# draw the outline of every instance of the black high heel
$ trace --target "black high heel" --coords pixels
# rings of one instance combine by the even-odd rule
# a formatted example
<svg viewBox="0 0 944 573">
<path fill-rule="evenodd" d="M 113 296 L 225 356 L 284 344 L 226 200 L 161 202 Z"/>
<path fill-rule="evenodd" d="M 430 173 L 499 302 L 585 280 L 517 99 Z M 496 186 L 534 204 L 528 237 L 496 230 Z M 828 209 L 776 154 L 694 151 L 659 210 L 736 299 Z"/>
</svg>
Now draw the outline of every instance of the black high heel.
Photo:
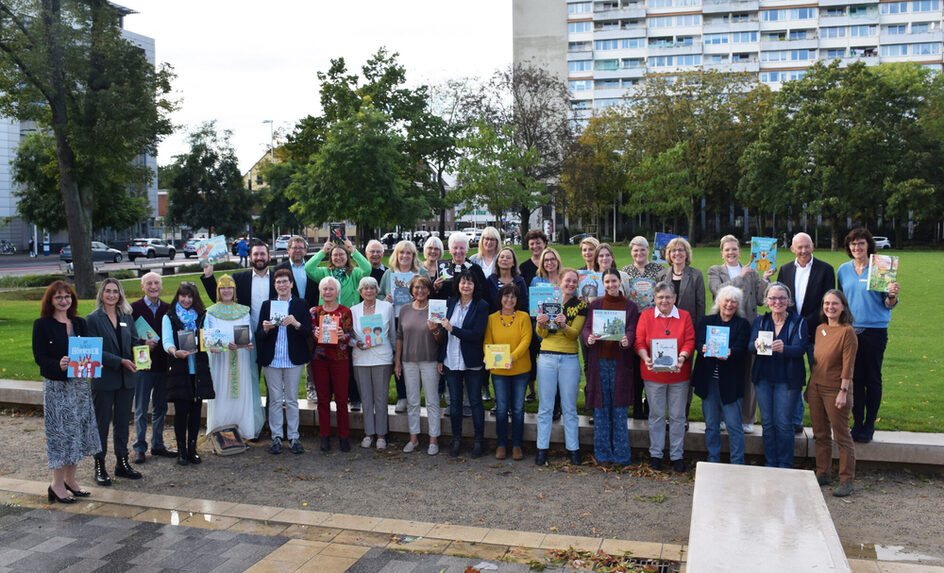
<svg viewBox="0 0 944 573">
<path fill-rule="evenodd" d="M 64 484 L 66 489 L 70 492 L 76 497 L 87 497 L 91 495 L 89 491 L 76 490 L 72 488 L 67 484 Z"/>
<path fill-rule="evenodd" d="M 48 492 L 48 501 L 51 502 L 56 501 L 65 504 L 69 504 L 76 503 L 76 499 L 72 497 L 61 498 L 51 489 L 50 485 L 47 490 Z"/>
</svg>

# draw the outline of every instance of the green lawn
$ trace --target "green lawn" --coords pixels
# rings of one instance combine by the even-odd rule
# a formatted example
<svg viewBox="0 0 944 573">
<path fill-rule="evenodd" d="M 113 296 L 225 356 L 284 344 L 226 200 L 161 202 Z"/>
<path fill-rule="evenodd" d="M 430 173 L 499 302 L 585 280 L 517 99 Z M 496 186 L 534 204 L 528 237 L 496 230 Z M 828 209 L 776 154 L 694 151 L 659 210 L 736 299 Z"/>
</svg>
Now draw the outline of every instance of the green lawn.
<svg viewBox="0 0 944 573">
<path fill-rule="evenodd" d="M 944 379 L 940 351 L 944 346 L 944 333 L 938 324 L 944 312 L 944 252 L 891 251 L 901 257 L 902 302 L 894 312 L 889 333 L 889 343 L 885 354 L 883 404 L 877 425 L 878 429 L 935 432 L 944 431 L 944 404 L 941 400 L 944 389 Z M 38 301 L 42 294 L 42 288 L 0 292 L 0 378 L 39 380 L 38 368 L 32 360 L 31 347 L 31 324 L 38 314 Z M 717 248 L 697 248 L 694 253 L 693 265 L 705 272 L 709 266 L 720 263 L 720 254 Z M 199 282 L 199 275 L 167 276 L 163 286 L 168 299 L 182 280 Z M 582 263 L 577 246 L 558 247 L 566 266 L 576 266 Z M 844 252 L 816 251 L 815 255 L 836 267 L 849 259 Z M 138 279 L 122 281 L 130 300 L 142 296 Z M 630 261 L 629 248 L 624 246 L 614 248 L 617 263 L 622 266 Z M 79 311 L 82 316 L 93 310 L 94 301 L 81 301 Z M 780 252 L 781 262 L 792 260 L 790 252 Z M 693 405 L 693 419 L 700 419 L 700 406 Z M 525 251 L 519 251 L 519 261 L 530 255 Z M 534 405 L 529 405 L 528 411 L 535 410 Z M 583 406 L 581 392 L 579 407 Z M 707 298 L 710 306 L 711 297 L 709 292 Z"/>
</svg>

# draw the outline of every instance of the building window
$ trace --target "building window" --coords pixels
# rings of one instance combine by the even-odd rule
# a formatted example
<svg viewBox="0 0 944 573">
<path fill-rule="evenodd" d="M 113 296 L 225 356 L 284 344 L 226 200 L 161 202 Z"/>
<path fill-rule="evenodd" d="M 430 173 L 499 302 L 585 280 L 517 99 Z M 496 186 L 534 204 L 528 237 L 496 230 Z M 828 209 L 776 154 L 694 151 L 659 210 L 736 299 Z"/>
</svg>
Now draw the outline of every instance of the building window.
<svg viewBox="0 0 944 573">
<path fill-rule="evenodd" d="M 748 32 L 735 32 L 731 34 L 732 42 L 735 43 L 753 43 L 757 42 L 758 38 L 758 31 L 750 31 Z"/>
<path fill-rule="evenodd" d="M 606 59 L 604 60 L 596 60 L 594 63 L 594 69 L 597 71 L 614 71 L 619 69 L 619 59 Z M 599 84 L 596 86 L 599 87 Z"/>
<path fill-rule="evenodd" d="M 889 3 L 884 3 L 880 4 L 880 12 L 883 14 L 891 14 L 908 13 L 908 2 L 891 2 Z"/>
<path fill-rule="evenodd" d="M 730 22 L 735 23 L 742 23 L 750 21 L 750 13 L 736 13 L 731 15 Z"/>
<path fill-rule="evenodd" d="M 645 67 L 645 63 L 643 59 L 639 58 L 624 58 L 622 61 L 622 67 L 625 69 L 634 69 L 638 68 Z"/>
<path fill-rule="evenodd" d="M 591 42 L 568 42 L 568 52 L 587 52 L 591 51 Z"/>
<path fill-rule="evenodd" d="M 674 47 L 673 37 L 652 37 L 648 39 L 648 47 L 652 48 L 655 47 Z"/>
<path fill-rule="evenodd" d="M 676 46 L 692 46 L 694 43 L 694 38 L 691 36 L 681 36 L 676 38 L 674 44 Z"/>
<path fill-rule="evenodd" d="M 935 11 L 939 10 L 939 0 L 916 0 L 911 3 L 911 8 L 912 12 L 924 12 Z"/>
<path fill-rule="evenodd" d="M 617 79 L 607 79 L 603 80 L 596 80 L 594 83 L 594 89 L 614 89 L 620 87 L 620 81 Z"/>
<path fill-rule="evenodd" d="M 816 8 L 810 7 L 805 7 L 803 8 L 795 8 L 790 10 L 790 19 L 798 20 L 801 19 L 812 19 L 817 17 L 817 12 Z"/>
<path fill-rule="evenodd" d="M 907 45 L 901 44 L 893 44 L 891 45 L 885 45 L 881 46 L 881 56 L 886 57 L 900 56 L 904 56 L 908 53 L 907 49 Z"/>
<path fill-rule="evenodd" d="M 681 55 L 676 57 L 676 65 L 681 66 L 696 66 L 701 65 L 701 54 L 690 54 L 688 55 Z"/>
<path fill-rule="evenodd" d="M 812 31 L 808 30 L 797 30 L 789 32 L 789 40 L 804 40 L 813 37 Z"/>
<path fill-rule="evenodd" d="M 704 44 L 709 45 L 714 45 L 727 44 L 729 40 L 728 38 L 728 34 L 704 34 Z"/>
<path fill-rule="evenodd" d="M 646 42 L 645 38 L 634 38 L 630 39 L 625 39 L 621 40 L 621 49 L 635 49 L 642 48 L 646 47 Z"/>
<path fill-rule="evenodd" d="M 590 104 L 590 100 L 573 100 L 570 105 L 571 109 L 576 110 L 589 108 Z"/>
<path fill-rule="evenodd" d="M 568 4 L 568 14 L 575 14 L 592 13 L 592 2 L 581 2 L 579 3 L 574 3 Z"/>
<path fill-rule="evenodd" d="M 588 21 L 584 21 L 580 22 L 568 22 L 568 33 L 584 33 L 592 31 L 592 22 Z"/>
<path fill-rule="evenodd" d="M 845 57 L 845 48 L 840 48 L 838 49 L 827 49 L 825 52 L 825 58 L 830 60 L 835 59 L 841 59 Z"/>
<path fill-rule="evenodd" d="M 602 109 L 617 105 L 621 102 L 621 98 L 602 98 L 598 99 L 595 99 L 593 104 L 594 108 Z"/>
<path fill-rule="evenodd" d="M 807 71 L 805 70 L 790 70 L 786 73 L 787 77 L 787 80 L 792 81 L 802 79 L 806 75 Z"/>
<path fill-rule="evenodd" d="M 622 87 L 626 88 L 627 87 L 632 87 L 638 85 L 639 81 L 639 79 L 633 78 L 628 79 L 624 78 L 623 80 L 622 78 Z"/>
<path fill-rule="evenodd" d="M 596 22 L 596 31 L 611 31 L 620 29 L 620 23 L 617 19 L 612 21 L 600 22 Z"/>
<path fill-rule="evenodd" d="M 582 72 L 591 71 L 593 64 L 592 60 L 576 60 L 568 62 L 568 68 L 570 72 Z"/>
<path fill-rule="evenodd" d="M 798 50 L 790 50 L 790 59 L 794 61 L 801 61 L 812 60 L 816 58 L 816 50 L 810 49 L 802 49 Z"/>
<path fill-rule="evenodd" d="M 941 43 L 919 43 L 912 45 L 911 53 L 914 55 L 935 55 L 940 53 Z"/>
<path fill-rule="evenodd" d="M 671 27 L 674 21 L 674 17 L 670 16 L 663 17 L 654 17 L 648 18 L 648 28 L 656 28 Z"/>
<path fill-rule="evenodd" d="M 782 10 L 767 10 L 761 11 L 761 21 L 780 21 L 786 19 L 786 10 L 780 9 Z"/>
<path fill-rule="evenodd" d="M 722 64 L 728 62 L 728 55 L 720 54 L 707 55 L 709 65 L 710 64 Z"/>
<path fill-rule="evenodd" d="M 781 72 L 777 71 L 771 71 L 767 72 L 760 72 L 760 79 L 762 83 L 777 83 L 781 81 Z"/>
<path fill-rule="evenodd" d="M 874 17 L 876 14 L 875 9 L 868 6 L 861 6 L 850 6 L 849 11 L 850 17 Z"/>
<path fill-rule="evenodd" d="M 736 53 L 731 55 L 732 62 L 748 62 L 755 61 L 752 53 Z"/>
<path fill-rule="evenodd" d="M 935 31 L 938 29 L 937 23 L 929 22 L 922 23 L 911 23 L 911 34 L 923 34 Z"/>
<path fill-rule="evenodd" d="M 689 14 L 687 15 L 682 15 L 676 16 L 676 20 L 675 24 L 678 26 L 697 26 L 701 24 L 701 14 Z"/>
<path fill-rule="evenodd" d="M 876 26 L 872 25 L 859 25 L 855 26 L 850 26 L 850 37 L 863 37 L 874 36 L 876 33 Z"/>
<path fill-rule="evenodd" d="M 846 13 L 845 7 L 830 7 L 822 9 L 822 16 L 831 17 L 844 16 Z"/>
<path fill-rule="evenodd" d="M 593 86 L 591 80 L 572 80 L 568 82 L 570 91 L 582 91 L 591 90 Z"/>
<path fill-rule="evenodd" d="M 602 51 L 613 50 L 619 49 L 619 45 L 620 41 L 616 39 L 612 39 L 610 40 L 598 40 L 594 42 L 594 50 L 598 51 Z"/>
<path fill-rule="evenodd" d="M 774 62 L 787 61 L 789 58 L 789 51 L 765 51 L 761 53 L 761 61 L 766 62 Z"/>
<path fill-rule="evenodd" d="M 906 34 L 906 25 L 888 25 L 885 32 L 889 35 L 901 35 Z M 914 29 L 914 25 L 912 25 L 912 29 Z"/>
<path fill-rule="evenodd" d="M 820 34 L 822 38 L 841 38 L 846 36 L 846 27 L 825 27 L 820 29 Z"/>
<path fill-rule="evenodd" d="M 650 67 L 665 67 L 673 65 L 673 56 L 654 56 L 649 59 Z"/>
</svg>

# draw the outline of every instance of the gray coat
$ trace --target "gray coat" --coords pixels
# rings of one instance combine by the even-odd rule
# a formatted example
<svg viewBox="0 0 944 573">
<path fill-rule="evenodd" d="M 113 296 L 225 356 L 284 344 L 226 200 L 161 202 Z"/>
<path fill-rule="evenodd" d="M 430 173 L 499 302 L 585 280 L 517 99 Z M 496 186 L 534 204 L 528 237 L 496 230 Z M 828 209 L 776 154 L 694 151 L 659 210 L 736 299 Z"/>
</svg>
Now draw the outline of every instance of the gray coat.
<svg viewBox="0 0 944 573">
<path fill-rule="evenodd" d="M 725 265 L 716 265 L 708 268 L 709 288 L 714 298 L 723 286 L 730 284 L 742 290 L 743 294 L 742 303 L 743 312 L 748 321 L 752 323 L 757 314 L 757 307 L 764 304 L 764 293 L 769 283 L 760 277 L 755 269 L 750 269 L 745 277 L 738 276 L 732 280 L 729 276 Z"/>
<path fill-rule="evenodd" d="M 136 380 L 136 374 L 122 367 L 120 363 L 122 359 L 133 360 L 132 347 L 138 338 L 130 315 L 118 314 L 118 321 L 121 334 L 121 342 L 120 347 L 116 334 L 115 329 L 103 309 L 97 309 L 86 317 L 88 336 L 103 338 L 103 365 L 101 378 L 92 379 L 90 388 L 94 391 L 114 391 L 124 388 L 134 389 Z"/>
</svg>

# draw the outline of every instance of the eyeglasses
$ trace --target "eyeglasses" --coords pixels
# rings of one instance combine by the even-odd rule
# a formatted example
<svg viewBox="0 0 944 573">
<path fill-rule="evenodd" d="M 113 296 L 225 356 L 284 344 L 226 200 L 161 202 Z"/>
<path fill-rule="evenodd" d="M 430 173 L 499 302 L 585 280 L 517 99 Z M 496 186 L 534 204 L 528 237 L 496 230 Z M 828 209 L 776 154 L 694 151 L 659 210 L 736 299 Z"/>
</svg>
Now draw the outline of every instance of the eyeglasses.
<svg viewBox="0 0 944 573">
<path fill-rule="evenodd" d="M 775 297 L 770 296 L 766 299 L 771 302 L 784 302 L 788 300 L 788 297 L 784 296 L 781 296 Z"/>
<path fill-rule="evenodd" d="M 292 282 L 286 279 L 280 279 L 275 281 L 274 280 L 274 284 L 279 285 L 290 285 L 291 283 Z"/>
<path fill-rule="evenodd" d="M 70 295 L 58 295 L 53 297 L 54 300 L 69 301 L 73 300 L 71 295 Z"/>
<path fill-rule="evenodd" d="M 868 242 L 864 240 L 859 240 L 861 241 L 855 241 L 850 243 L 850 247 L 866 247 L 868 246 Z"/>
</svg>

